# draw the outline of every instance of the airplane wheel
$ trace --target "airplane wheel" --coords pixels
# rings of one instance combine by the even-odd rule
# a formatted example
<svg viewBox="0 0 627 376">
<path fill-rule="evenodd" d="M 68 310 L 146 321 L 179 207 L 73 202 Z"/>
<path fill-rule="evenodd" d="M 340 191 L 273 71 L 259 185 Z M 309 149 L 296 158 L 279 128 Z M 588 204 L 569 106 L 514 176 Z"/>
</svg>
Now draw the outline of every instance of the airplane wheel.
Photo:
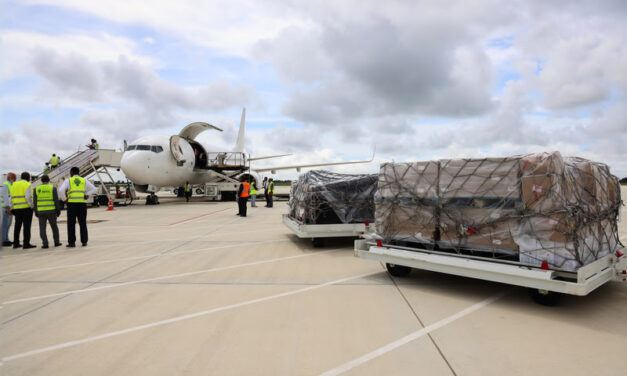
<svg viewBox="0 0 627 376">
<path fill-rule="evenodd" d="M 529 293 L 533 301 L 540 305 L 549 306 L 554 306 L 558 303 L 562 296 L 562 294 L 550 291 L 544 290 L 532 289 L 528 289 Z"/>
<path fill-rule="evenodd" d="M 174 188 L 173 191 L 174 194 L 177 195 L 178 195 L 179 188 L 178 190 L 178 188 Z"/>
<path fill-rule="evenodd" d="M 404 277 L 408 275 L 411 271 L 411 268 L 406 266 L 398 265 L 387 263 L 386 264 L 386 268 L 389 273 L 393 276 L 398 277 Z"/>
</svg>

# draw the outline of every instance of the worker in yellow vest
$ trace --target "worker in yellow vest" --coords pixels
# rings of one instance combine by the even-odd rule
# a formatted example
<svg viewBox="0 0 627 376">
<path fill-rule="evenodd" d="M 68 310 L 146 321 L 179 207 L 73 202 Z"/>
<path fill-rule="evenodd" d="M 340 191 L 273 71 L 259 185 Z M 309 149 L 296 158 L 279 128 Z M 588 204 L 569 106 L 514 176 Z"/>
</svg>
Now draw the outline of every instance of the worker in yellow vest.
<svg viewBox="0 0 627 376">
<path fill-rule="evenodd" d="M 51 169 L 54 169 L 58 167 L 60 163 L 60 160 L 58 156 L 55 155 L 57 154 L 52 154 L 52 156 L 49 162 L 50 164 Z"/>
<path fill-rule="evenodd" d="M 13 183 L 11 187 L 11 211 L 15 217 L 14 235 L 13 248 L 18 248 L 22 247 L 24 249 L 34 248 L 35 246 L 30 243 L 31 234 L 30 234 L 33 212 L 32 208 L 30 174 L 27 172 L 22 172 L 20 181 Z M 23 232 L 23 247 L 19 241 L 20 233 L 22 226 L 24 227 Z"/>
<path fill-rule="evenodd" d="M 6 177 L 6 179 L 0 187 L 0 196 L 2 211 L 1 210 L 2 222 L 2 246 L 7 247 L 13 245 L 8 236 L 9 231 L 13 218 L 11 214 L 11 197 L 10 193 L 12 184 L 16 181 L 16 176 L 13 172 L 9 172 Z"/>
<path fill-rule="evenodd" d="M 35 209 L 35 215 L 39 220 L 39 227 L 40 235 L 43 244 L 41 248 L 45 249 L 49 248 L 48 244 L 48 240 L 46 232 L 46 225 L 49 221 L 53 234 L 54 246 L 57 247 L 61 245 L 59 237 L 59 232 L 57 224 L 57 218 L 60 214 L 60 207 L 58 199 L 58 194 L 56 189 L 50 182 L 48 175 L 44 174 L 41 178 L 42 184 L 37 187 L 36 188 L 33 194 L 33 201 Z"/>
<path fill-rule="evenodd" d="M 188 180 L 185 184 L 184 188 L 184 192 L 186 200 L 186 202 L 189 202 L 189 200 L 192 194 L 192 189 L 191 185 Z"/>
<path fill-rule="evenodd" d="M 238 191 L 238 204 L 239 210 L 238 214 L 242 217 L 247 217 L 247 202 L 250 195 L 250 186 L 249 182 L 243 181 L 240 185 Z"/>
<path fill-rule="evenodd" d="M 97 188 L 89 181 L 79 176 L 79 167 L 72 167 L 70 170 L 70 178 L 65 180 L 59 189 L 59 196 L 60 200 L 67 202 L 67 222 L 68 242 L 67 247 L 75 247 L 76 238 L 75 229 L 76 221 L 78 220 L 80 231 L 80 239 L 83 246 L 87 246 L 88 238 L 87 221 L 86 223 L 87 211 L 87 198 L 91 195 L 97 193 Z"/>
<path fill-rule="evenodd" d="M 251 203 L 251 207 L 256 207 L 256 197 L 258 193 L 256 185 L 256 182 L 253 178 L 252 181 L 250 183 L 250 187 Z"/>
<path fill-rule="evenodd" d="M 271 177 L 268 181 L 268 185 L 267 194 L 268 194 L 267 199 L 267 207 L 273 207 L 273 201 L 274 187 L 274 183 L 272 178 Z"/>
</svg>

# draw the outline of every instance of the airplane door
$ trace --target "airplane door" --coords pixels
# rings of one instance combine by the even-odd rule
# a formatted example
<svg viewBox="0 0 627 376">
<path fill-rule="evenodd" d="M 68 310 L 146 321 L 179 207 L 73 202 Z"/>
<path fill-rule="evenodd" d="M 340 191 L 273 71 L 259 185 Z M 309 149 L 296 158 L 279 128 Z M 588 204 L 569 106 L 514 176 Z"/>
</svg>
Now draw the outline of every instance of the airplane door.
<svg viewBox="0 0 627 376">
<path fill-rule="evenodd" d="M 180 163 L 185 162 L 184 157 L 184 155 L 182 149 L 180 145 L 181 138 L 177 135 L 173 135 L 170 139 L 170 147 L 171 153 L 175 160 Z"/>
</svg>

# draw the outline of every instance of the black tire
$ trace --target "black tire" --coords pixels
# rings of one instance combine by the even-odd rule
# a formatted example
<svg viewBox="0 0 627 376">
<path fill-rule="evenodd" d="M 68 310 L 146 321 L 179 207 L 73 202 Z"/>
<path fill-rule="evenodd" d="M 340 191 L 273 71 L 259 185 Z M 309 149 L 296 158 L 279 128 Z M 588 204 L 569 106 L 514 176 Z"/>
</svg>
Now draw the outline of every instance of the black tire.
<svg viewBox="0 0 627 376">
<path fill-rule="evenodd" d="M 183 187 L 179 187 L 177 191 L 177 197 L 185 197 L 185 192 Z"/>
<path fill-rule="evenodd" d="M 179 189 L 178 188 L 174 188 L 173 191 L 174 194 L 178 196 Z"/>
<path fill-rule="evenodd" d="M 97 200 L 99 205 L 104 206 L 108 206 L 108 197 L 105 195 L 99 195 Z"/>
<path fill-rule="evenodd" d="M 312 238 L 312 243 L 314 247 L 319 248 L 324 247 L 325 243 L 325 242 L 324 238 Z"/>
<path fill-rule="evenodd" d="M 204 193 L 202 189 L 198 188 L 195 190 L 195 193 L 198 195 L 202 195 Z"/>
<path fill-rule="evenodd" d="M 545 306 L 553 306 L 557 305 L 561 298 L 562 294 L 550 291 L 534 289 L 528 289 L 530 296 L 535 303 Z"/>
<path fill-rule="evenodd" d="M 153 204 L 152 199 L 152 198 L 149 194 L 146 198 L 146 200 L 145 204 L 147 205 L 151 205 Z"/>
<path fill-rule="evenodd" d="M 408 275 L 411 271 L 412 268 L 405 266 L 393 264 L 386 263 L 386 267 L 388 272 L 393 276 L 398 277 L 404 277 Z"/>
</svg>

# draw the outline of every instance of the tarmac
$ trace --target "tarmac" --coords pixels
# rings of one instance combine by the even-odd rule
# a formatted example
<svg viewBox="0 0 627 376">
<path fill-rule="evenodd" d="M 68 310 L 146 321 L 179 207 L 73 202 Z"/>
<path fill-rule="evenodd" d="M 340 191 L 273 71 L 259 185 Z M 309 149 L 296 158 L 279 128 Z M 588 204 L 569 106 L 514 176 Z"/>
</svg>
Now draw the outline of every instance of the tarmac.
<svg viewBox="0 0 627 376">
<path fill-rule="evenodd" d="M 110 211 L 98 207 L 88 211 L 90 237 L 88 247 L 22 250 L 2 249 L 0 256 L 2 319 L 0 375 L 483 375 L 626 375 L 627 283 L 608 283 L 585 297 L 565 296 L 557 307 L 535 305 L 524 288 L 418 270 L 403 278 L 390 277 L 382 264 L 354 257 L 352 240 L 336 239 L 322 249 L 296 237 L 280 223 L 287 203 L 278 201 L 273 208 L 248 208 L 248 218 L 236 216 L 236 203 L 161 198 L 161 206 L 145 206 L 142 202 Z M 624 219 L 619 226 L 621 240 L 627 242 L 627 223 Z M 37 226 L 33 224 L 33 243 L 40 245 Z M 62 242 L 66 239 L 65 223 L 60 224 Z"/>
</svg>

